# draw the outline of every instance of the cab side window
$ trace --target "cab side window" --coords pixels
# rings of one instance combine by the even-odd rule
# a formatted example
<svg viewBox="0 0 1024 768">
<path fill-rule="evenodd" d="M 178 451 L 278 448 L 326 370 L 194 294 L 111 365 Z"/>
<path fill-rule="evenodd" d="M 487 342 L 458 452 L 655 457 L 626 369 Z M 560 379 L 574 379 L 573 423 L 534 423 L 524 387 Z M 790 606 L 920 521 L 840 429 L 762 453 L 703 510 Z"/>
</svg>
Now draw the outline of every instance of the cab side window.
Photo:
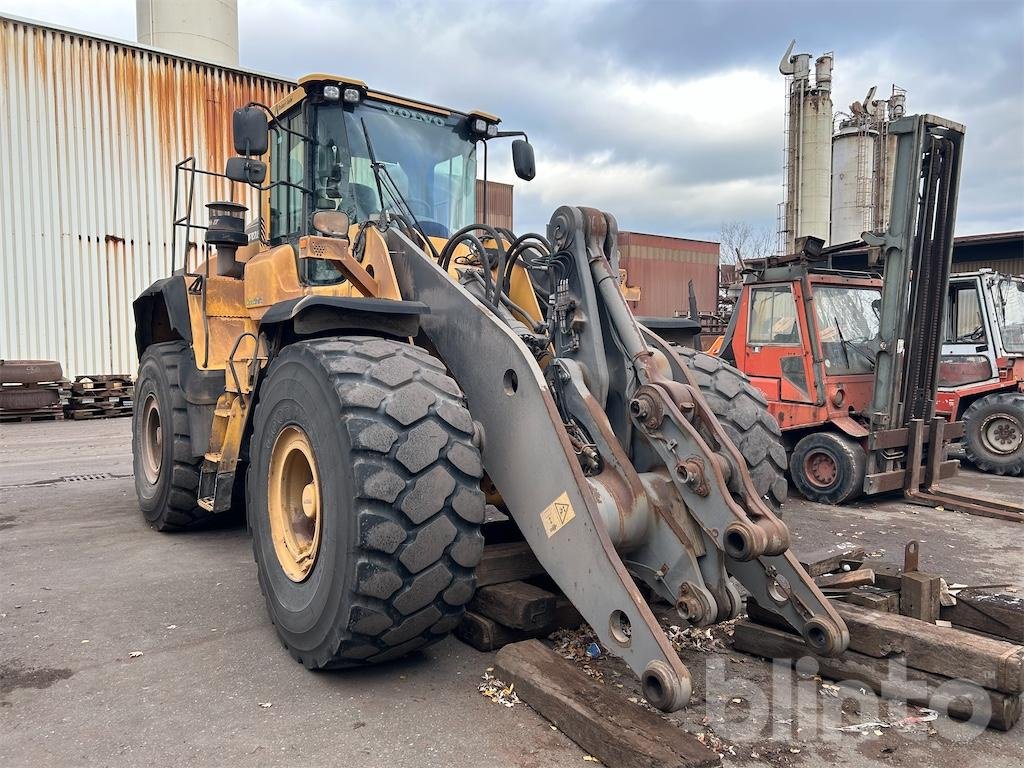
<svg viewBox="0 0 1024 768">
<path fill-rule="evenodd" d="M 270 140 L 271 148 L 271 183 L 283 181 L 302 186 L 304 179 L 306 144 L 300 137 L 274 126 L 271 130 Z M 298 236 L 302 228 L 305 198 L 300 189 L 279 184 L 270 191 L 270 241 L 276 243 Z M 297 110 L 280 121 L 289 129 L 300 134 L 306 133 L 302 111 Z"/>
<path fill-rule="evenodd" d="M 748 326 L 748 343 L 753 345 L 762 344 L 799 344 L 800 340 L 795 300 L 790 286 L 770 286 L 751 289 L 750 312 Z"/>
</svg>

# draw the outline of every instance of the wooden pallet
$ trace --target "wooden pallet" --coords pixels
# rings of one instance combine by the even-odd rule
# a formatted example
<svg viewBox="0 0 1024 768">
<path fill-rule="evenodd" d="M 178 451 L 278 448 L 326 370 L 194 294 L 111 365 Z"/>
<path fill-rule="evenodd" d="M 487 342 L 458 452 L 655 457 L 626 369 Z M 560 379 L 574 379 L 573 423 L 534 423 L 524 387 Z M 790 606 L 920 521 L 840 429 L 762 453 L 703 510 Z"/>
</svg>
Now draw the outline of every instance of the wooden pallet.
<svg viewBox="0 0 1024 768">
<path fill-rule="evenodd" d="M 42 421 L 60 421 L 65 419 L 63 410 L 59 404 L 53 408 L 28 411 L 21 411 L 13 410 L 0 411 L 0 423 L 24 423 Z"/>
<path fill-rule="evenodd" d="M 134 385 L 130 376 L 126 375 L 104 375 L 79 376 L 69 385 L 70 396 L 65 406 L 65 412 L 68 418 L 75 420 L 83 420 L 121 417 L 131 415 L 134 402 Z"/>
</svg>

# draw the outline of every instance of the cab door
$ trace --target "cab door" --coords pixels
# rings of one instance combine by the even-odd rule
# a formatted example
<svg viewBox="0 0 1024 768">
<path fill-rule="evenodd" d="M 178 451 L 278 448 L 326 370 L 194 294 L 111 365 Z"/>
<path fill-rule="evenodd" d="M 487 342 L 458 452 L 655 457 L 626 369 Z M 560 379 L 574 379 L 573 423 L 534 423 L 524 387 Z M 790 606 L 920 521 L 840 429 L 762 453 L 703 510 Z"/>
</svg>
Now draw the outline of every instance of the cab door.
<svg viewBox="0 0 1024 768">
<path fill-rule="evenodd" d="M 745 329 L 741 343 L 734 346 L 738 367 L 745 372 L 770 400 L 807 404 L 814 404 L 813 383 L 806 319 L 799 309 L 802 305 L 801 287 L 798 282 L 752 284 L 747 289 L 745 306 L 741 307 Z"/>
</svg>

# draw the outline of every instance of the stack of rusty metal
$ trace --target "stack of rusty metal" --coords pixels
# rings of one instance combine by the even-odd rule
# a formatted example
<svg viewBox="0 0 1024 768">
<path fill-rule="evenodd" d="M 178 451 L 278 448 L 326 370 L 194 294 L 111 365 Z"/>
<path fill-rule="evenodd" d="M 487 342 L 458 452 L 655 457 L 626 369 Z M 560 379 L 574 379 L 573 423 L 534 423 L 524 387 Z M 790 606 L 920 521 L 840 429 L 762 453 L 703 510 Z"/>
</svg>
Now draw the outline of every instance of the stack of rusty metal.
<svg viewBox="0 0 1024 768">
<path fill-rule="evenodd" d="M 68 382 L 64 380 L 62 368 L 59 362 L 42 360 L 0 360 L 0 423 L 60 420 L 64 418 L 64 405 L 68 398 Z"/>
<path fill-rule="evenodd" d="M 849 649 L 835 658 L 818 657 L 776 615 L 747 599 L 748 620 L 736 624 L 733 641 L 735 651 L 793 663 L 803 658 L 813 658 L 820 676 L 839 681 L 856 681 L 883 697 L 944 711 L 952 719 L 983 721 L 990 729 L 1010 730 L 1020 718 L 1024 688 L 1024 599 L 993 586 L 948 585 L 940 575 L 918 571 L 918 542 L 909 542 L 903 567 L 877 562 L 866 568 L 859 551 L 801 563 L 831 599 L 850 632 Z M 891 670 L 894 662 L 902 671 L 895 679 Z M 857 579 L 862 572 L 870 579 Z"/>
<path fill-rule="evenodd" d="M 134 402 L 134 385 L 131 375 L 100 375 L 78 376 L 70 386 L 71 396 L 64 410 L 67 417 L 75 420 L 118 417 L 131 415 Z"/>
</svg>

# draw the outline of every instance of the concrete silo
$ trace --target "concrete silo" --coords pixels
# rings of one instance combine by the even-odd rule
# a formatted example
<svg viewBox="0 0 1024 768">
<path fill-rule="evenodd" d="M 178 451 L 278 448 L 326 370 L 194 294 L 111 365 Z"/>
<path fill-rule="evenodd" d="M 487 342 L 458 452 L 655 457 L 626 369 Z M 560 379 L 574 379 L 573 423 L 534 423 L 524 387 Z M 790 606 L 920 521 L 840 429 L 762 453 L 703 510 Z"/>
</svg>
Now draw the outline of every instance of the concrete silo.
<svg viewBox="0 0 1024 768">
<path fill-rule="evenodd" d="M 181 55 L 229 67 L 237 67 L 239 62 L 238 49 L 238 13 L 237 0 L 136 0 L 138 43 L 171 51 Z"/>
</svg>

